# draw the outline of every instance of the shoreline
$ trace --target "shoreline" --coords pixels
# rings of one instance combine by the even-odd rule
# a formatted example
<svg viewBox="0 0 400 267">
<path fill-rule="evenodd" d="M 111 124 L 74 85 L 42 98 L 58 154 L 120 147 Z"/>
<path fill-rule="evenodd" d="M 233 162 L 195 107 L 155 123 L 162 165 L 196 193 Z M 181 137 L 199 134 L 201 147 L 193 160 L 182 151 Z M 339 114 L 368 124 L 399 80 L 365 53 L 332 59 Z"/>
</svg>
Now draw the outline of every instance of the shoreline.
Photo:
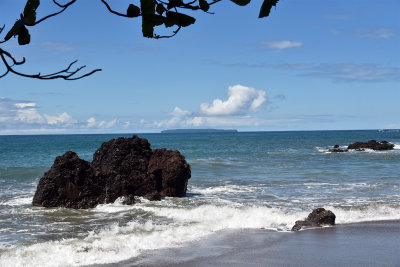
<svg viewBox="0 0 400 267">
<path fill-rule="evenodd" d="M 330 227 L 308 229 L 297 232 L 279 232 L 262 229 L 223 230 L 203 239 L 184 244 L 182 247 L 145 251 L 141 256 L 110 264 L 90 265 L 106 267 L 113 266 L 212 266 L 338 266 L 400 266 L 400 255 L 398 247 L 400 243 L 400 220 L 388 220 L 384 221 L 371 221 L 358 223 L 340 224 Z"/>
</svg>

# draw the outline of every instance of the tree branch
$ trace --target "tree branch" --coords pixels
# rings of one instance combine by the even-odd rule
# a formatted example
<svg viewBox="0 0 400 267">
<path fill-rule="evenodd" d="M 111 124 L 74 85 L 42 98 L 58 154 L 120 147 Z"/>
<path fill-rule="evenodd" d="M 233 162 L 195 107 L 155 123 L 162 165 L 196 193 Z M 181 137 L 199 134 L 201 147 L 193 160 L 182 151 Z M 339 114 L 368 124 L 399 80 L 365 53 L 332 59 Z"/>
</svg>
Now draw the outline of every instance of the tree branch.
<svg viewBox="0 0 400 267">
<path fill-rule="evenodd" d="M 105 5 L 109 12 L 110 12 L 116 15 L 124 17 L 130 18 L 127 14 L 123 14 L 113 10 L 105 0 L 101 0 L 101 2 Z"/>
<path fill-rule="evenodd" d="M 49 19 L 49 18 L 57 15 L 63 12 L 71 5 L 77 1 L 75 0 L 73 0 L 63 5 L 59 4 L 56 0 L 53 0 L 54 3 L 61 8 L 63 8 L 58 12 L 56 12 L 46 16 L 46 17 L 43 18 L 30 25 L 26 25 L 29 26 L 33 26 L 38 24 L 44 21 L 45 20 Z"/>
<path fill-rule="evenodd" d="M 39 74 L 27 74 L 19 72 L 12 68 L 16 65 L 21 65 L 25 63 L 25 57 L 22 61 L 17 61 L 11 54 L 4 50 L 0 48 L 0 56 L 6 68 L 6 72 L 0 76 L 2 78 L 11 72 L 19 76 L 43 80 L 59 79 L 70 80 L 77 80 L 91 75 L 98 71 L 101 71 L 101 69 L 96 69 L 82 75 L 76 76 L 82 69 L 87 66 L 81 66 L 75 69 L 76 70 L 71 70 L 72 67 L 77 61 L 70 63 L 67 68 L 61 70 L 56 72 L 44 75 Z M 13 63 L 11 66 L 6 59 L 9 58 Z"/>
<path fill-rule="evenodd" d="M 169 38 L 173 37 L 179 32 L 182 27 L 183 26 L 179 26 L 174 32 L 173 30 L 173 34 L 165 36 L 156 35 L 155 33 L 154 37 L 156 39 Z"/>
<path fill-rule="evenodd" d="M 160 15 L 155 14 L 154 10 L 148 12 L 151 13 L 147 18 L 147 23 L 150 23 L 153 32 L 154 26 L 159 26 L 164 23 L 166 27 L 177 26 L 176 30 L 172 30 L 172 34 L 163 36 L 155 34 L 148 36 L 143 33 L 143 36 L 157 39 L 174 37 L 182 28 L 194 23 L 195 19 L 190 16 L 178 11 L 178 9 L 187 9 L 195 11 L 200 10 L 206 13 L 214 14 L 208 11 L 208 7 L 222 1 L 223 0 L 207 0 L 208 4 L 197 0 L 188 0 L 173 2 L 170 0 L 154 0 L 153 4 L 157 4 L 156 12 Z M 44 75 L 40 74 L 28 74 L 22 73 L 14 69 L 15 66 L 21 65 L 26 62 L 25 58 L 19 61 L 14 58 L 10 53 L 0 48 L 0 57 L 6 69 L 4 73 L 0 75 L 0 79 L 10 73 L 25 77 L 46 80 L 54 79 L 77 80 L 92 75 L 102 69 L 95 69 L 87 73 L 81 75 L 81 70 L 87 66 L 80 66 L 73 70 L 70 70 L 77 61 L 70 63 L 66 68 L 56 72 Z M 16 23 L 6 36 L 4 41 L 0 41 L 0 44 L 8 41 L 13 36 L 18 38 L 18 43 L 21 45 L 29 44 L 30 40 L 30 36 L 28 31 L 24 26 L 34 26 L 50 18 L 58 15 L 62 13 L 78 0 L 69 0 L 64 4 L 59 3 L 60 0 L 53 0 L 53 3 L 59 7 L 59 11 L 48 15 L 40 19 L 35 21 L 36 9 L 39 5 L 39 1 L 35 2 L 34 7 L 30 6 L 31 8 L 30 13 L 24 10 L 24 12 L 19 20 L 20 24 Z M 115 15 L 128 18 L 140 16 L 144 16 L 138 7 L 134 6 L 135 11 L 133 16 L 129 14 L 129 6 L 127 15 L 113 10 L 106 0 L 101 0 L 109 12 Z M 176 11 L 171 13 L 176 15 L 167 22 L 167 16 L 163 17 L 164 11 L 169 11 L 172 9 Z M 5 28 L 5 25 L 0 28 L 0 35 Z M 28 0 L 26 8 L 31 4 Z M 277 2 L 278 0 L 273 0 Z"/>
</svg>

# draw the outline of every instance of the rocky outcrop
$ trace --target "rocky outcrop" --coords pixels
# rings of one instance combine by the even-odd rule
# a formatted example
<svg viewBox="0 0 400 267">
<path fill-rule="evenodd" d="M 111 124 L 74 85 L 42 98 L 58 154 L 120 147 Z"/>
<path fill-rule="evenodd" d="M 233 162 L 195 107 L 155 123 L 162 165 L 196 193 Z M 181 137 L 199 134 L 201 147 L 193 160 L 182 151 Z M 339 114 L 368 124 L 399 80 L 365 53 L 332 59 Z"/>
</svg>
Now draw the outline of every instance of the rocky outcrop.
<svg viewBox="0 0 400 267">
<path fill-rule="evenodd" d="M 394 144 L 392 144 L 386 141 L 377 142 L 376 140 L 371 140 L 367 142 L 358 142 L 348 145 L 347 149 L 342 149 L 338 146 L 340 145 L 336 145 L 331 149 L 329 149 L 329 152 L 336 153 L 348 152 L 351 148 L 351 150 L 361 151 L 365 151 L 365 149 L 380 150 L 390 150 L 394 149 Z"/>
<path fill-rule="evenodd" d="M 120 197 L 124 197 L 124 204 L 133 204 L 136 196 L 142 196 L 152 200 L 160 200 L 161 196 L 181 197 L 186 195 L 187 182 L 191 175 L 190 167 L 183 156 L 177 151 L 171 151 L 164 149 L 151 149 L 147 140 L 134 136 L 130 138 L 117 138 L 104 143 L 95 153 L 91 163 L 79 158 L 76 153 L 70 151 L 61 156 L 57 157 L 52 167 L 40 180 L 32 204 L 36 206 L 53 207 L 82 208 L 91 208 L 100 203 L 111 203 Z"/>
<path fill-rule="evenodd" d="M 56 157 L 55 161 L 50 170 L 46 172 L 40 180 L 35 194 L 33 200 L 33 205 L 48 207 L 54 207 L 59 206 L 63 207 L 86 208 L 92 207 L 104 201 L 104 187 L 105 181 L 100 177 L 95 177 L 93 169 L 88 161 L 86 161 L 79 158 L 77 154 L 71 151 L 67 151 L 64 155 Z"/>
<path fill-rule="evenodd" d="M 394 149 L 394 144 L 392 144 L 386 141 L 377 142 L 376 140 L 371 140 L 367 142 L 358 142 L 351 144 L 346 148 L 348 149 L 352 149 L 360 151 L 363 151 L 364 149 L 381 150 L 390 150 Z"/>
<path fill-rule="evenodd" d="M 296 221 L 294 226 L 293 226 L 291 230 L 294 231 L 298 231 L 301 229 L 309 227 L 320 227 L 324 225 L 334 225 L 336 217 L 334 213 L 329 210 L 325 210 L 324 208 L 317 208 L 312 211 L 305 220 L 300 221 Z"/>
</svg>

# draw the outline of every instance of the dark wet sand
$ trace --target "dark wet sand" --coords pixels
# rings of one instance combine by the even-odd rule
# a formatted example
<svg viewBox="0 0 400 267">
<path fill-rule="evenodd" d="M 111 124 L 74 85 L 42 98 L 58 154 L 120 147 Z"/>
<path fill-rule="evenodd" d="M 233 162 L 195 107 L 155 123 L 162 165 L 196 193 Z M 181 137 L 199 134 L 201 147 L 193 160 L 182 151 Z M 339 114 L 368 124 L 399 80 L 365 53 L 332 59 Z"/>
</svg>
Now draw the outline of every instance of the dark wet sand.
<svg viewBox="0 0 400 267">
<path fill-rule="evenodd" d="M 332 227 L 304 230 L 296 233 L 278 232 L 273 232 L 266 230 L 247 230 L 219 232 L 205 239 L 189 243 L 184 247 L 171 249 L 155 250 L 147 252 L 140 257 L 131 259 L 127 261 L 105 266 L 231 266 L 359 266 L 400 266 L 400 221 L 381 221 L 356 224 L 339 225 Z"/>
</svg>

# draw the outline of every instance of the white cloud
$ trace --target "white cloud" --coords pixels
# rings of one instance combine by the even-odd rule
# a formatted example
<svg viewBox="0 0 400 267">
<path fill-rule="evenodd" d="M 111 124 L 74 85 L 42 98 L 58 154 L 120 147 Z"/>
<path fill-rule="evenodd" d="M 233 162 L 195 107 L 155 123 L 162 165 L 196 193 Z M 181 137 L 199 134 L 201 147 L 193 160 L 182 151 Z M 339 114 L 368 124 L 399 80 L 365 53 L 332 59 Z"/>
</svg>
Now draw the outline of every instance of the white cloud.
<svg viewBox="0 0 400 267">
<path fill-rule="evenodd" d="M 108 122 L 104 120 L 98 122 L 94 117 L 90 117 L 86 122 L 86 126 L 89 128 L 98 128 L 96 129 L 102 128 L 106 129 L 107 128 L 111 128 L 115 126 L 119 123 L 119 120 L 116 118 Z M 129 126 L 129 122 L 125 122 L 124 124 L 126 127 Z"/>
<path fill-rule="evenodd" d="M 235 115 L 248 113 L 250 111 L 255 112 L 261 105 L 265 103 L 266 99 L 266 92 L 261 90 L 257 90 L 253 88 L 240 85 L 233 86 L 229 86 L 228 91 L 228 98 L 225 102 L 219 99 L 215 99 L 212 104 L 208 103 L 201 103 L 200 108 L 201 113 L 209 116 L 230 115 Z"/>
<path fill-rule="evenodd" d="M 35 107 L 36 105 L 36 103 L 32 102 L 23 102 L 21 103 L 16 103 L 13 105 L 17 108 L 21 108 L 22 109 L 28 107 Z"/>
<path fill-rule="evenodd" d="M 277 67 L 290 70 L 304 71 L 303 76 L 315 77 L 328 78 L 338 81 L 353 82 L 351 81 L 366 82 L 375 82 L 400 81 L 400 68 L 398 67 L 377 65 L 378 64 L 364 64 L 344 63 L 339 64 L 331 64 L 309 65 L 304 64 L 304 67 L 298 67 L 303 64 L 289 64 L 277 65 Z"/>
<path fill-rule="evenodd" d="M 391 37 L 394 36 L 394 30 L 390 28 L 381 27 L 379 28 L 360 28 L 356 30 L 356 36 L 363 38 L 372 39 L 386 39 Z"/>
<path fill-rule="evenodd" d="M 44 116 L 46 119 L 47 123 L 51 125 L 58 124 L 73 123 L 77 121 L 73 120 L 71 116 L 65 112 L 57 116 L 53 116 L 45 114 Z"/>
<path fill-rule="evenodd" d="M 110 128 L 114 126 L 118 123 L 118 119 L 114 119 L 112 120 L 107 123 L 106 124 L 106 128 Z"/>
<path fill-rule="evenodd" d="M 182 124 L 183 123 L 187 120 L 188 116 L 190 116 L 192 113 L 188 111 L 182 109 L 178 107 L 175 107 L 173 111 L 173 112 L 170 113 L 171 117 L 170 119 L 161 121 L 159 122 L 154 122 L 155 126 L 160 127 L 170 127 Z M 143 119 L 141 122 L 142 124 L 146 124 L 146 123 Z"/>
<path fill-rule="evenodd" d="M 191 114 L 191 112 L 184 110 L 180 109 L 179 107 L 175 107 L 174 111 L 171 114 L 175 117 L 184 117 Z"/>
<path fill-rule="evenodd" d="M 22 108 L 18 109 L 14 112 L 16 112 L 15 120 L 20 121 L 31 123 L 42 123 L 45 121 L 41 115 L 37 112 L 36 108 L 27 106 L 30 108 Z"/>
<path fill-rule="evenodd" d="M 94 117 L 90 117 L 87 121 L 87 126 L 90 127 L 94 127 L 98 125 L 95 118 Z"/>
<path fill-rule="evenodd" d="M 50 51 L 57 53 L 61 53 L 68 52 L 73 50 L 73 48 L 62 43 L 54 42 L 44 42 L 40 44 L 47 50 Z"/>
<path fill-rule="evenodd" d="M 265 45 L 270 48 L 280 50 L 288 49 L 289 48 L 300 47 L 302 46 L 302 42 L 296 41 L 290 41 L 285 40 L 281 41 L 274 41 L 264 42 L 264 46 Z"/>
<path fill-rule="evenodd" d="M 26 101 L 16 100 L 0 97 L 0 134 L 9 134 L 16 133 L 20 134 L 31 133 L 43 133 L 74 132 L 85 131 L 85 129 L 89 129 L 92 131 L 99 131 L 118 127 L 120 123 L 118 118 L 108 121 L 103 120 L 99 122 L 96 118 L 92 117 L 85 121 L 78 121 L 66 112 L 61 113 L 57 115 L 41 114 L 36 102 L 30 101 Z M 129 127 L 129 122 L 124 125 Z M 122 122 L 121 126 L 125 124 Z"/>
<path fill-rule="evenodd" d="M 218 128 L 225 127 L 223 128 L 240 127 L 250 127 L 269 126 L 285 124 L 292 123 L 298 123 L 306 120 L 303 118 L 267 118 L 251 116 L 247 115 L 233 116 L 208 116 L 198 115 L 196 116 L 191 116 L 182 118 L 179 120 L 168 120 L 157 123 L 153 125 L 159 128 L 170 128 L 174 127 L 181 128 L 189 128 L 214 127 Z"/>
<path fill-rule="evenodd" d="M 153 127 L 163 128 L 180 127 L 210 127 L 254 126 L 267 123 L 265 119 L 258 118 L 248 115 L 257 111 L 267 100 L 266 95 L 266 91 L 261 90 L 257 90 L 253 88 L 240 85 L 236 85 L 228 87 L 228 99 L 224 101 L 216 98 L 212 103 L 201 103 L 199 112 L 191 112 L 177 107 L 170 113 L 171 117 L 168 119 L 161 121 L 157 121 L 152 124 Z M 141 121 L 141 125 L 148 125 L 145 121 Z"/>
</svg>

